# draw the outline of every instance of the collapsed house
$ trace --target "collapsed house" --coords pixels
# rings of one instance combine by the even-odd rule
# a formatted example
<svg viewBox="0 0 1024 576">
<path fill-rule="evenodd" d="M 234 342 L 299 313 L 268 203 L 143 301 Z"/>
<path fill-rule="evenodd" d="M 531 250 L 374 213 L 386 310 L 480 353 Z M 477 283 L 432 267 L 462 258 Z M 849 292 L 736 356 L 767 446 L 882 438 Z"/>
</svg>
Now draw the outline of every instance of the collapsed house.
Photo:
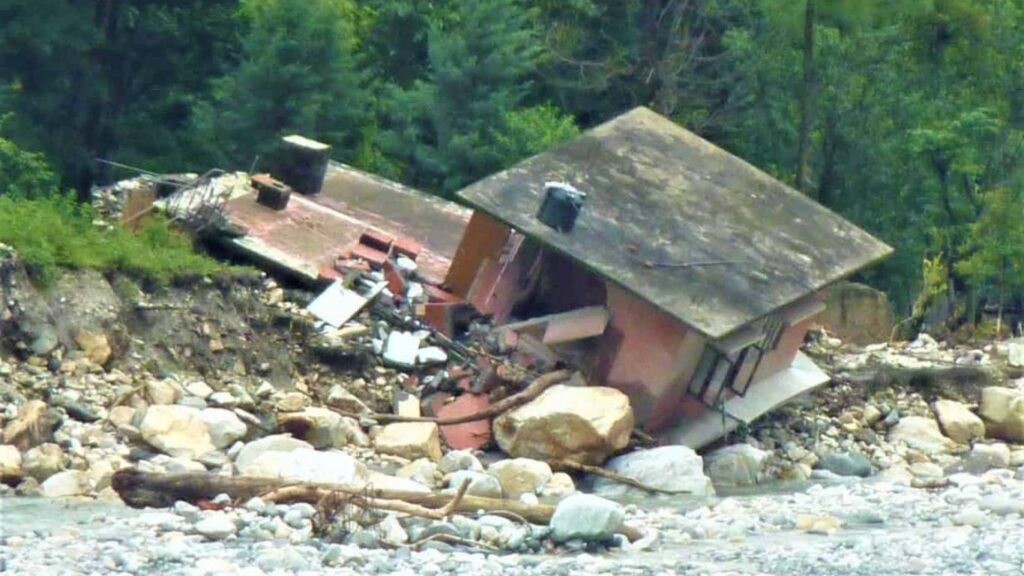
<svg viewBox="0 0 1024 576">
<path fill-rule="evenodd" d="M 892 249 L 847 221 L 743 161 L 647 109 L 638 108 L 588 131 L 570 142 L 460 190 L 457 197 L 475 209 L 446 278 L 448 287 L 509 329 L 534 330 L 542 342 L 573 358 L 591 381 L 618 388 L 629 396 L 639 424 L 669 440 L 697 448 L 789 399 L 827 381 L 827 376 L 799 351 L 808 328 L 822 308 L 822 289 L 889 254 Z"/>
<path fill-rule="evenodd" d="M 219 192 L 223 215 L 245 233 L 228 238 L 230 245 L 257 260 L 310 281 L 335 281 L 317 302 L 318 315 L 339 328 L 380 293 L 414 302 L 415 315 L 447 337 L 458 337 L 466 328 L 456 320 L 467 309 L 490 318 L 489 331 L 502 347 L 578 367 L 588 382 L 617 388 L 628 396 L 639 425 L 669 442 L 700 448 L 784 402 L 829 380 L 800 350 L 807 330 L 823 308 L 823 289 L 890 254 L 891 248 L 807 197 L 646 108 L 638 108 L 586 132 L 571 141 L 457 192 L 466 208 L 331 161 L 327 146 L 299 137 L 287 137 L 282 145 L 291 157 L 274 176 L 256 175 L 248 185 Z M 354 274 L 375 273 L 360 295 L 341 285 Z"/>
</svg>

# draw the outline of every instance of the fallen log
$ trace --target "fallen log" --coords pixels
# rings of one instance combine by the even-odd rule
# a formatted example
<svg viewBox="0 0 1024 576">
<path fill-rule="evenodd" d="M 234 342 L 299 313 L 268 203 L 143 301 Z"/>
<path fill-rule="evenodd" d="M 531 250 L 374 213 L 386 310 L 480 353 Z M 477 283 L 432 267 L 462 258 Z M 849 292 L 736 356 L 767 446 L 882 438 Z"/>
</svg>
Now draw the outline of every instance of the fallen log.
<svg viewBox="0 0 1024 576">
<path fill-rule="evenodd" d="M 332 492 L 345 497 L 392 501 L 438 510 L 451 505 L 454 513 L 473 514 L 482 511 L 514 514 L 534 524 L 548 525 L 554 513 L 555 507 L 543 504 L 529 504 L 514 500 L 465 495 L 456 500 L 451 494 L 384 489 L 367 486 L 355 486 L 328 484 L 299 483 L 273 478 L 233 477 L 202 473 L 154 474 L 127 467 L 114 473 L 110 484 L 125 504 L 133 508 L 154 507 L 168 507 L 178 500 L 194 503 L 212 499 L 220 494 L 226 494 L 236 501 L 244 501 L 253 497 L 266 495 L 280 502 L 305 502 L 315 505 Z M 638 528 L 624 525 L 620 532 L 632 542 L 644 536 Z"/>
<path fill-rule="evenodd" d="M 357 419 L 362 418 L 369 418 L 383 423 L 396 422 L 422 422 L 435 423 L 441 426 L 461 424 L 494 418 L 508 411 L 523 405 L 537 398 L 546 390 L 552 386 L 570 380 L 573 371 L 567 370 L 559 370 L 538 377 L 522 391 L 494 403 L 487 409 L 474 414 L 445 419 L 440 419 L 432 417 L 415 417 L 381 413 L 367 414 L 360 414 L 335 411 L 344 416 Z"/>
</svg>

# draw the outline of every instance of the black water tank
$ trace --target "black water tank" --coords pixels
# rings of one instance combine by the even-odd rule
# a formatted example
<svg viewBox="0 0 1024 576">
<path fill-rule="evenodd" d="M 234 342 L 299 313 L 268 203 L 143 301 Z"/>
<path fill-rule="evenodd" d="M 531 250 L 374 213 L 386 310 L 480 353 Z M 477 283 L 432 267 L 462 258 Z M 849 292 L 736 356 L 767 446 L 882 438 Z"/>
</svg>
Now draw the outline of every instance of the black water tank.
<svg viewBox="0 0 1024 576">
<path fill-rule="evenodd" d="M 571 184 L 558 182 L 547 182 L 545 186 L 545 194 L 537 216 L 540 221 L 559 232 L 567 233 L 572 230 L 586 198 L 586 194 L 577 190 Z"/>
</svg>

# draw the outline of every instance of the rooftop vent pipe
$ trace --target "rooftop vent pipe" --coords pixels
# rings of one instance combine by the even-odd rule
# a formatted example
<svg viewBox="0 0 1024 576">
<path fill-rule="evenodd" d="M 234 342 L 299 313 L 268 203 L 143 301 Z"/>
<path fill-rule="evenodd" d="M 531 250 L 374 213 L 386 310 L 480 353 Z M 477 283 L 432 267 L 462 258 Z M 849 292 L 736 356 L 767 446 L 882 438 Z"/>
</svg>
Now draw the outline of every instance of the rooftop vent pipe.
<svg viewBox="0 0 1024 576">
<path fill-rule="evenodd" d="M 544 187 L 545 191 L 544 197 L 537 216 L 540 221 L 559 232 L 566 233 L 572 231 L 586 198 L 586 194 L 576 189 L 570 184 L 563 182 L 547 182 Z"/>
</svg>

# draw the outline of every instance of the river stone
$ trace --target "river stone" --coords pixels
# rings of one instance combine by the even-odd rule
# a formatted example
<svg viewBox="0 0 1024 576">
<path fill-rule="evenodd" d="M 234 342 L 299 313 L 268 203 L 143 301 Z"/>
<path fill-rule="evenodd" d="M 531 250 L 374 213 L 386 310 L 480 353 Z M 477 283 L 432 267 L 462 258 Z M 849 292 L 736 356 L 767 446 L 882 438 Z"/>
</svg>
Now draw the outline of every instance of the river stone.
<svg viewBox="0 0 1024 576">
<path fill-rule="evenodd" d="M 443 474 L 447 474 L 462 470 L 484 471 L 484 469 L 478 459 L 474 456 L 470 450 L 452 450 L 444 455 L 438 465 L 438 470 Z"/>
<path fill-rule="evenodd" d="M 559 503 L 550 522 L 554 541 L 563 542 L 574 539 L 601 542 L 609 540 L 623 525 L 625 518 L 624 509 L 619 504 L 594 495 L 584 494 L 576 494 L 566 498 Z"/>
<path fill-rule="evenodd" d="M 1016 443 L 1024 443 L 1024 392 L 1004 387 L 986 387 L 982 392 L 979 414 L 986 424 L 986 434 L 990 437 Z"/>
<path fill-rule="evenodd" d="M 480 472 L 468 470 L 461 470 L 451 474 L 448 480 L 448 487 L 444 492 L 451 493 L 455 493 L 465 480 L 470 482 L 466 494 L 476 496 L 499 499 L 503 497 L 502 487 L 498 479 L 494 476 Z"/>
<path fill-rule="evenodd" d="M 1008 365 L 1015 367 L 1024 367 L 1024 340 L 1020 339 L 1016 339 L 1005 343 Z"/>
<path fill-rule="evenodd" d="M 536 494 L 551 479 L 553 474 L 551 468 L 546 462 L 525 458 L 515 458 L 496 462 L 488 468 L 487 473 L 496 478 L 501 486 L 501 490 L 505 498 L 512 499 L 518 499 L 524 494 Z"/>
<path fill-rule="evenodd" d="M 47 480 L 42 483 L 41 488 L 43 495 L 48 498 L 57 498 L 79 496 L 88 493 L 88 477 L 86 472 L 79 470 L 67 470 L 50 476 Z"/>
<path fill-rule="evenodd" d="M 576 492 L 576 488 L 571 476 L 563 472 L 557 472 L 552 475 L 550 480 L 544 484 L 539 494 L 543 498 L 547 501 L 558 501 Z"/>
<path fill-rule="evenodd" d="M 872 467 L 870 461 L 861 453 L 854 451 L 848 452 L 834 452 L 830 453 L 818 461 L 817 467 L 841 476 L 869 477 L 872 473 Z"/>
<path fill-rule="evenodd" d="M 983 420 L 969 410 L 966 405 L 956 401 L 944 399 L 935 401 L 934 410 L 941 427 L 946 436 L 961 444 L 969 444 L 971 441 L 985 437 L 985 426 Z"/>
<path fill-rule="evenodd" d="M 6 483 L 12 485 L 16 485 L 23 475 L 23 462 L 22 455 L 18 449 L 12 445 L 6 444 L 0 446 L 0 482 Z"/>
<path fill-rule="evenodd" d="M 267 452 L 289 452 L 300 449 L 312 450 L 312 446 L 308 443 L 294 438 L 287 434 L 278 434 L 264 437 L 244 445 L 235 458 L 235 463 L 239 470 L 245 469 L 261 455 Z"/>
<path fill-rule="evenodd" d="M 146 395 L 150 404 L 157 405 L 173 405 L 181 395 L 180 389 L 169 380 L 154 380 L 146 383 Z"/>
<path fill-rule="evenodd" d="M 435 478 L 437 475 L 437 465 L 427 458 L 420 458 L 399 469 L 395 474 L 396 477 L 412 480 L 426 486 L 433 487 L 436 482 Z"/>
<path fill-rule="evenodd" d="M 23 451 L 43 443 L 52 441 L 54 430 L 61 424 L 61 419 L 55 410 L 51 409 L 43 402 L 39 400 L 29 400 L 19 410 L 18 415 L 5 426 L 3 432 L 3 442 L 15 446 L 18 450 Z"/>
<path fill-rule="evenodd" d="M 768 452 L 756 448 L 748 444 L 743 443 L 724 447 L 713 452 L 705 457 L 704 461 L 706 473 L 715 485 L 732 486 L 751 486 L 757 484 L 762 473 L 765 464 L 769 456 Z"/>
<path fill-rule="evenodd" d="M 613 458 L 605 465 L 606 469 L 631 478 L 647 486 L 672 491 L 684 491 L 694 496 L 709 496 L 715 493 L 711 480 L 704 474 L 703 459 L 691 449 L 685 446 L 673 445 L 644 450 L 639 450 Z M 636 488 L 625 486 L 613 480 L 597 476 L 594 480 L 594 493 L 614 497 L 630 494 L 642 496 L 650 493 Z"/>
<path fill-rule="evenodd" d="M 438 427 L 436 423 L 428 422 L 400 422 L 386 425 L 374 439 L 374 445 L 377 451 L 384 454 L 388 454 L 412 460 L 422 457 L 426 457 L 436 462 L 441 460 L 442 456 Z"/>
<path fill-rule="evenodd" d="M 130 406 L 115 406 L 110 409 L 108 416 L 108 420 L 113 427 L 117 428 L 130 425 L 134 419 L 137 412 L 135 408 Z"/>
<path fill-rule="evenodd" d="M 493 426 L 496 441 L 503 451 L 514 457 L 525 457 L 548 461 L 568 459 L 584 464 L 599 465 L 611 454 L 627 447 L 634 424 L 634 415 L 627 396 L 620 391 L 610 387 L 554 385 L 533 401 L 503 414 L 496 419 Z"/>
<path fill-rule="evenodd" d="M 202 419 L 200 409 L 177 405 L 154 405 L 147 409 L 140 426 L 141 435 L 146 442 L 158 450 L 171 456 L 195 459 L 205 453 L 216 449 L 206 426 Z"/>
<path fill-rule="evenodd" d="M 32 477 L 41 482 L 65 469 L 65 458 L 63 450 L 58 445 L 51 443 L 44 443 L 25 452 L 23 460 L 24 475 Z"/>
<path fill-rule="evenodd" d="M 110 359 L 112 354 L 112 350 L 106 335 L 102 333 L 88 330 L 82 330 L 77 333 L 74 338 L 76 344 L 90 361 L 100 366 L 105 365 Z"/>
<path fill-rule="evenodd" d="M 900 419 L 889 431 L 888 438 L 889 442 L 903 442 L 909 447 L 928 454 L 945 453 L 955 447 L 955 443 L 947 437 L 943 436 L 936 421 L 932 418 L 916 416 L 909 416 Z"/>
<path fill-rule="evenodd" d="M 29 346 L 29 351 L 35 356 L 46 356 L 55 350 L 58 346 L 60 342 L 56 329 L 52 326 L 48 325 L 44 325 L 38 331 Z"/>
<path fill-rule="evenodd" d="M 197 532 L 202 535 L 211 540 L 222 540 L 236 533 L 237 527 L 228 515 L 223 513 L 214 513 L 198 521 L 194 527 Z"/>
<path fill-rule="evenodd" d="M 336 384 L 329 389 L 326 400 L 327 405 L 340 411 L 355 414 L 369 413 L 370 411 L 367 406 L 360 400 L 340 385 Z"/>
<path fill-rule="evenodd" d="M 350 445 L 364 447 L 369 445 L 369 440 L 355 420 L 344 417 L 328 409 L 317 407 L 310 407 L 298 412 L 283 413 L 278 416 L 278 424 L 281 430 L 290 433 L 295 437 L 305 440 L 318 449 L 335 448 L 341 448 Z"/>
<path fill-rule="evenodd" d="M 248 431 L 247 427 L 234 412 L 220 408 L 205 408 L 199 414 L 201 420 L 206 426 L 213 445 L 218 449 L 222 449 L 245 437 Z"/>
<path fill-rule="evenodd" d="M 1010 451 L 1007 445 L 1000 443 L 993 444 L 975 444 L 971 450 L 963 459 L 962 463 L 964 471 L 973 474 L 981 474 L 991 469 L 1000 469 L 1009 468 L 1010 464 Z"/>
</svg>

